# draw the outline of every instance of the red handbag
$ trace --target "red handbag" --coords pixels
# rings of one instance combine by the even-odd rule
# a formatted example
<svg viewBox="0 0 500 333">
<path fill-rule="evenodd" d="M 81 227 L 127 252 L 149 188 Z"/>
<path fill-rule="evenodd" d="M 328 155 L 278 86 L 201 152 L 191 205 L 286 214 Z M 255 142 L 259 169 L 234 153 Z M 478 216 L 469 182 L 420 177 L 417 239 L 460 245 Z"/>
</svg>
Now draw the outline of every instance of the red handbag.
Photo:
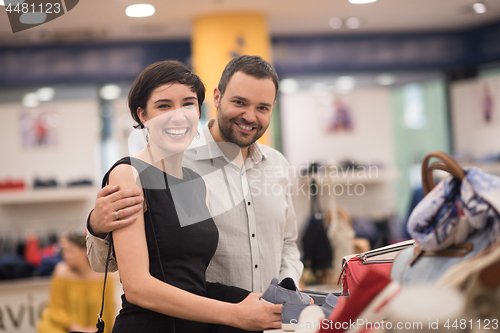
<svg viewBox="0 0 500 333">
<path fill-rule="evenodd" d="M 338 284 L 342 282 L 341 286 L 343 294 L 350 294 L 359 286 L 360 282 L 368 272 L 376 271 L 381 274 L 390 278 L 391 267 L 394 260 L 398 253 L 407 248 L 412 247 L 417 243 L 413 240 L 399 242 L 394 244 L 369 251 L 359 254 L 350 255 L 343 258 L 343 268 L 339 278 Z"/>
</svg>

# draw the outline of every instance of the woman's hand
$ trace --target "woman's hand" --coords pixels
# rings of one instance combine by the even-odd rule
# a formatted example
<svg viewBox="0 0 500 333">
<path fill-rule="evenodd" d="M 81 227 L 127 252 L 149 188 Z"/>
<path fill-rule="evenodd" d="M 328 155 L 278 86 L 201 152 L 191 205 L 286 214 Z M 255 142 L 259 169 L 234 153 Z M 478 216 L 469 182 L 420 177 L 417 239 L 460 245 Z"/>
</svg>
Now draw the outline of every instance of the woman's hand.
<svg viewBox="0 0 500 333">
<path fill-rule="evenodd" d="M 250 331 L 261 331 L 265 329 L 276 328 L 281 328 L 281 312 L 282 304 L 267 304 L 260 301 L 262 294 L 260 293 L 251 293 L 241 302 L 236 305 L 236 314 L 232 325 L 239 328 Z"/>
</svg>

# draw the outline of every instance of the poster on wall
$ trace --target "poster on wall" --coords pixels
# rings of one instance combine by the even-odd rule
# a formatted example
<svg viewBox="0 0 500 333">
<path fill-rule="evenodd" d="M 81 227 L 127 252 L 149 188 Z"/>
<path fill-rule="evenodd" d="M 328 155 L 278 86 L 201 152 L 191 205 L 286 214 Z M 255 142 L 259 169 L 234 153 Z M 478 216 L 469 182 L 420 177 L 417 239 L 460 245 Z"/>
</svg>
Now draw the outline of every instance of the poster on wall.
<svg viewBox="0 0 500 333">
<path fill-rule="evenodd" d="M 26 148 L 51 147 L 57 146 L 58 138 L 59 116 L 56 112 L 44 111 L 37 109 L 32 109 L 28 110 L 22 110 L 20 114 L 20 131 L 22 138 L 22 145 Z"/>
<path fill-rule="evenodd" d="M 325 132 L 328 134 L 334 133 L 347 132 L 352 132 L 354 128 L 354 121 L 352 109 L 348 105 L 340 96 L 334 96 L 332 101 L 330 115 L 326 124 Z"/>
</svg>

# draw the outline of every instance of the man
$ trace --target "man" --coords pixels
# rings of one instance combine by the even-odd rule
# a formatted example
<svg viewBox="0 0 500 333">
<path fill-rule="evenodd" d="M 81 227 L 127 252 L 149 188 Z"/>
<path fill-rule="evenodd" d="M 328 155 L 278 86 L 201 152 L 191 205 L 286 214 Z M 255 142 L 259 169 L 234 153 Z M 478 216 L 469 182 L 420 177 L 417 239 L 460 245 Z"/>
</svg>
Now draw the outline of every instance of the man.
<svg viewBox="0 0 500 333">
<path fill-rule="evenodd" d="M 264 292 L 274 277 L 292 277 L 298 284 L 303 268 L 296 243 L 297 233 L 296 218 L 290 193 L 290 181 L 288 173 L 288 163 L 282 154 L 269 147 L 256 143 L 268 128 L 278 91 L 278 76 L 270 64 L 258 56 L 241 56 L 230 61 L 224 70 L 218 87 L 214 89 L 214 104 L 217 109 L 217 118 L 210 120 L 203 130 L 203 134 L 184 155 L 183 165 L 202 175 L 208 184 L 210 211 L 219 230 L 219 244 L 207 270 L 206 277 L 208 282 L 218 282 L 256 292 Z M 107 186 L 99 192 L 94 210 L 89 217 L 88 228 L 90 232 L 87 242 L 89 260 L 96 271 L 103 271 L 107 252 L 107 241 L 102 239 L 109 232 L 134 222 L 135 218 L 130 216 L 143 208 L 141 193 L 121 191 L 116 187 Z M 110 269 L 116 270 L 115 262 Z"/>
</svg>

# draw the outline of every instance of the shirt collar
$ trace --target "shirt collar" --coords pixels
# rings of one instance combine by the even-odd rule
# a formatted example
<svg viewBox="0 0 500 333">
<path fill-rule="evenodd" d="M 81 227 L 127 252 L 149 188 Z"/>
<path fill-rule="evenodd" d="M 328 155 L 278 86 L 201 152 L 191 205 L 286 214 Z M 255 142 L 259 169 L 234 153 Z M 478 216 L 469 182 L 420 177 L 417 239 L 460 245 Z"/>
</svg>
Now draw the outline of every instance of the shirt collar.
<svg viewBox="0 0 500 333">
<path fill-rule="evenodd" d="M 262 161 L 266 157 L 265 154 L 263 154 L 260 148 L 258 143 L 253 143 L 253 144 L 249 146 L 248 154 L 248 158 L 252 160 L 253 163 L 258 163 Z"/>
<path fill-rule="evenodd" d="M 214 122 L 214 119 L 211 119 L 202 129 L 199 140 L 195 140 L 193 148 L 196 150 L 196 155 L 195 160 L 202 160 L 211 159 L 223 156 L 223 153 L 213 138 L 210 132 L 210 129 Z"/>
<path fill-rule="evenodd" d="M 196 155 L 195 160 L 200 160 L 213 159 L 219 157 L 224 157 L 223 152 L 215 141 L 209 129 L 214 125 L 215 119 L 210 119 L 207 123 L 203 128 L 199 139 L 193 144 L 193 148 L 196 150 Z M 253 163 L 257 163 L 261 161 L 267 157 L 263 154 L 258 144 L 254 143 L 249 146 L 248 157 Z"/>
</svg>

